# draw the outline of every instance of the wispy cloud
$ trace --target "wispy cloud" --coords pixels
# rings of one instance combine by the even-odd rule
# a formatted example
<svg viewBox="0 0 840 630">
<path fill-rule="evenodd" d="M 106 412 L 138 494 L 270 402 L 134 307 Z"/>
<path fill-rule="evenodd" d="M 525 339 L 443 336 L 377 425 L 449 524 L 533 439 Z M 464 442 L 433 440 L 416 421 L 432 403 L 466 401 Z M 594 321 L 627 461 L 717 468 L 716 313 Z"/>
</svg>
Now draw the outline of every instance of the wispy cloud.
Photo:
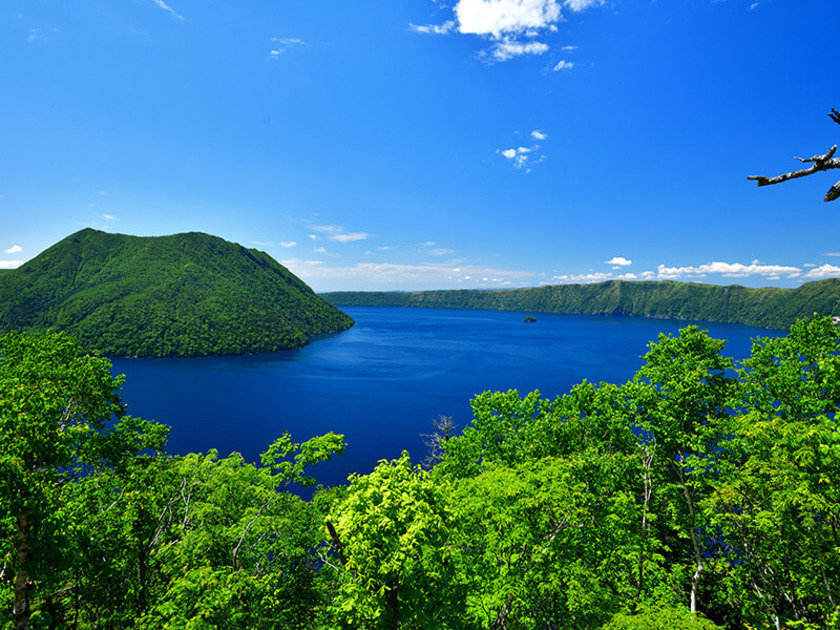
<svg viewBox="0 0 840 630">
<path fill-rule="evenodd" d="M 281 241 L 278 245 L 283 248 L 291 248 L 296 246 L 298 242 L 292 241 Z"/>
<path fill-rule="evenodd" d="M 389 262 L 375 263 L 360 263 L 348 266 L 331 266 L 298 259 L 283 260 L 282 264 L 308 283 L 315 284 L 334 283 L 341 286 L 362 286 L 411 290 L 439 288 L 443 286 L 457 286 L 463 284 L 470 287 L 502 288 L 525 285 L 524 280 L 534 276 L 531 272 L 447 263 L 402 264 Z"/>
<path fill-rule="evenodd" d="M 455 29 L 456 25 L 455 20 L 450 20 L 438 25 L 420 25 L 410 24 L 409 29 L 415 32 L 423 34 L 445 34 Z"/>
<path fill-rule="evenodd" d="M 604 0 L 565 0 L 564 5 L 571 10 L 575 12 L 579 12 L 591 7 L 595 6 L 599 6 L 604 4 Z"/>
<path fill-rule="evenodd" d="M 10 254 L 15 254 L 20 252 L 23 251 L 22 247 L 16 244 L 11 247 L 10 248 L 5 250 L 5 253 Z"/>
<path fill-rule="evenodd" d="M 756 261 L 749 264 L 740 263 L 714 262 L 697 265 L 680 266 L 658 265 L 655 270 L 647 270 L 636 273 L 618 274 L 614 271 L 630 265 L 632 261 L 623 257 L 615 257 L 604 262 L 613 266 L 613 271 L 606 272 L 593 270 L 582 273 L 556 273 L 543 279 L 540 284 L 564 284 L 575 283 L 580 284 L 601 282 L 609 280 L 674 280 L 678 281 L 709 280 L 728 278 L 737 278 L 741 279 L 758 278 L 767 281 L 787 280 L 795 283 L 832 277 L 840 277 L 840 266 L 825 264 L 821 266 L 809 265 L 799 266 L 766 264 Z M 803 268 L 809 268 L 808 272 L 803 272 Z"/>
<path fill-rule="evenodd" d="M 276 58 L 282 55 L 290 49 L 290 48 L 300 46 L 307 46 L 308 44 L 303 40 L 296 38 L 285 38 L 271 37 L 272 47 L 270 51 L 270 55 L 272 58 Z"/>
<path fill-rule="evenodd" d="M 313 225 L 312 230 L 321 234 L 329 240 L 341 243 L 345 243 L 363 240 L 370 238 L 369 234 L 365 232 L 345 232 L 343 226 L 329 225 Z M 317 240 L 318 235 L 310 235 L 310 238 Z"/>
<path fill-rule="evenodd" d="M 552 67 L 552 71 L 570 70 L 574 67 L 574 63 L 564 60 L 562 60 Z"/>
<path fill-rule="evenodd" d="M 549 50 L 549 46 L 545 43 L 536 41 L 524 42 L 519 41 L 509 38 L 505 38 L 492 46 L 488 52 L 481 56 L 490 55 L 494 61 L 501 62 L 524 55 L 541 55 L 545 53 Z"/>
<path fill-rule="evenodd" d="M 178 19 L 183 19 L 183 16 L 177 13 L 174 9 L 169 6 L 162 0 L 152 0 L 157 6 L 166 11 Z"/>
</svg>

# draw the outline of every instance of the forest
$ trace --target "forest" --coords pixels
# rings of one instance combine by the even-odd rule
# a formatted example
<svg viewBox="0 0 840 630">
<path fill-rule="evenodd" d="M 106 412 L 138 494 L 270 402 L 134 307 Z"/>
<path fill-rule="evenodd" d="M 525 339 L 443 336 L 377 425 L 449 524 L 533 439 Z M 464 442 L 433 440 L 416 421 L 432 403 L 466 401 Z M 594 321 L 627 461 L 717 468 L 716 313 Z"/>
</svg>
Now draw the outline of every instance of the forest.
<svg viewBox="0 0 840 630">
<path fill-rule="evenodd" d="M 86 229 L 65 238 L 19 268 L 0 274 L 0 334 L 18 329 L 67 331 L 86 349 L 96 348 L 108 356 L 157 357 L 253 354 L 302 347 L 312 336 L 351 328 L 354 320 L 315 294 L 310 287 L 265 253 L 244 247 L 210 235 L 195 232 L 158 237 L 136 237 Z"/>
<path fill-rule="evenodd" d="M 535 392 L 487 391 L 471 400 L 473 420 L 459 431 L 445 416 L 434 421 L 428 451 L 380 462 L 372 472 L 352 474 L 345 485 L 327 488 L 317 485 L 318 464 L 346 451 L 342 435 L 330 433 L 299 443 L 283 434 L 253 463 L 215 452 L 166 455 L 167 427 L 130 416 L 118 393 L 125 377 L 113 375 L 108 359 L 86 352 L 63 332 L 10 332 L 0 339 L 0 625 L 5 629 L 422 629 L 793 629 L 840 628 L 840 441 L 837 412 L 840 401 L 840 332 L 827 316 L 796 321 L 786 336 L 755 339 L 749 358 L 737 362 L 726 355 L 725 344 L 694 325 L 652 341 L 634 378 L 623 384 L 582 382 L 552 401 Z"/>
<path fill-rule="evenodd" d="M 321 294 L 327 301 L 339 307 L 358 306 L 388 306 L 498 310 L 628 316 L 738 323 L 752 326 L 787 330 L 795 321 L 815 315 L 840 316 L 840 279 L 828 279 L 804 284 L 794 289 L 764 288 L 749 288 L 737 285 L 722 286 L 690 282 L 664 281 L 612 281 L 590 284 L 555 285 L 520 289 L 485 290 L 476 289 L 405 292 L 336 292 Z"/>
</svg>

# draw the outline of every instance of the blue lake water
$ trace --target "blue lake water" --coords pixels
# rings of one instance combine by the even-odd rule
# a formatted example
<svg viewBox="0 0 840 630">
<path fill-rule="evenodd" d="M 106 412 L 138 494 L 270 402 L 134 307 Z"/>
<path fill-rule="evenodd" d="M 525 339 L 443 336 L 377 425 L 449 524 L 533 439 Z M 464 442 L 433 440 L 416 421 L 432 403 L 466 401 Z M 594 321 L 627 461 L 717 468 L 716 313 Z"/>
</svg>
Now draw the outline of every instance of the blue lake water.
<svg viewBox="0 0 840 630">
<path fill-rule="evenodd" d="M 517 389 L 523 394 L 536 389 L 553 399 L 583 380 L 622 383 L 630 379 L 641 364 L 641 357 L 660 332 L 675 334 L 690 322 L 640 318 L 539 314 L 537 323 L 524 323 L 524 313 L 513 312 L 361 307 L 344 309 L 357 323 L 348 331 L 319 338 L 303 349 L 255 356 L 184 359 L 113 359 L 115 372 L 127 374 L 122 394 L 131 414 L 172 426 L 168 450 L 176 455 L 216 448 L 223 457 L 236 450 L 251 462 L 286 430 L 297 442 L 331 431 L 344 434 L 348 453 L 314 470 L 320 483 L 341 484 L 351 472 L 369 473 L 379 460 L 398 457 L 405 448 L 418 463 L 427 455 L 421 434 L 433 432 L 432 421 L 440 415 L 451 416 L 460 430 L 470 422 L 470 398 L 483 391 Z M 713 337 L 728 340 L 725 354 L 740 359 L 749 355 L 752 338 L 781 335 L 782 331 L 727 324 L 700 323 Z"/>
</svg>

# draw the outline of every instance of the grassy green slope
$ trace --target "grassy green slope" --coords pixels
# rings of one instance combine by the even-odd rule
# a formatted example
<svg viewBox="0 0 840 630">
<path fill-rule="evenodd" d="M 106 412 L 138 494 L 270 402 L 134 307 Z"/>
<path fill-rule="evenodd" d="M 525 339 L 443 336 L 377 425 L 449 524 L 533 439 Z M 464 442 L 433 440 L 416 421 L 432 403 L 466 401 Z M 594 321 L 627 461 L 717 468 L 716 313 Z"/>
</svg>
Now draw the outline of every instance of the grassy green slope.
<svg viewBox="0 0 840 630">
<path fill-rule="evenodd" d="M 308 336 L 346 329 L 354 324 L 351 318 L 315 294 L 307 285 L 266 254 L 198 232 L 159 237 L 140 237 L 110 234 L 87 229 L 66 238 L 16 270 L 0 275 L 0 333 L 17 328 L 45 329 L 49 327 L 74 334 L 82 345 L 113 356 L 189 356 L 267 352 L 305 345 Z"/>
<path fill-rule="evenodd" d="M 653 282 L 612 281 L 587 285 L 560 285 L 526 289 L 496 290 L 457 290 L 410 292 L 342 292 L 326 293 L 321 296 L 336 306 L 392 306 L 479 309 L 640 316 L 739 323 L 770 328 L 788 328 L 795 320 L 814 315 L 840 315 L 840 279 L 828 279 L 805 284 L 795 289 L 760 288 L 754 289 L 734 285 L 724 286 L 669 281 Z"/>
</svg>

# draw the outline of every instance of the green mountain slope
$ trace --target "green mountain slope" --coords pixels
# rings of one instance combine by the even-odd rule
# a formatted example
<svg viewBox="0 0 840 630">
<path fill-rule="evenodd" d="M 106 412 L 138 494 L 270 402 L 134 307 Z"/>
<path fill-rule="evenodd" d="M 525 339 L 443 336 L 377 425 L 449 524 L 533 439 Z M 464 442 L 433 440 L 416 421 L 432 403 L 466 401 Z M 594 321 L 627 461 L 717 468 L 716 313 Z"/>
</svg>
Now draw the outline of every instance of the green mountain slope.
<svg viewBox="0 0 840 630">
<path fill-rule="evenodd" d="M 351 318 L 315 294 L 307 285 L 265 253 L 198 232 L 159 237 L 135 237 L 86 229 L 69 236 L 19 268 L 0 275 L 0 334 L 18 328 L 65 330 L 76 337 L 82 346 L 113 356 L 191 356 L 257 353 L 299 347 L 306 344 L 309 336 L 347 329 L 354 324 Z"/>
<path fill-rule="evenodd" d="M 496 290 L 456 290 L 409 292 L 337 292 L 322 294 L 325 299 L 336 306 L 390 306 L 476 309 L 639 316 L 739 323 L 768 328 L 787 328 L 796 320 L 816 314 L 840 316 L 840 279 L 828 279 L 805 284 L 795 289 L 760 288 L 754 289 L 734 285 L 724 286 L 667 281 L 655 282 L 612 281 L 586 285 L 561 285 L 524 289 Z"/>
</svg>

